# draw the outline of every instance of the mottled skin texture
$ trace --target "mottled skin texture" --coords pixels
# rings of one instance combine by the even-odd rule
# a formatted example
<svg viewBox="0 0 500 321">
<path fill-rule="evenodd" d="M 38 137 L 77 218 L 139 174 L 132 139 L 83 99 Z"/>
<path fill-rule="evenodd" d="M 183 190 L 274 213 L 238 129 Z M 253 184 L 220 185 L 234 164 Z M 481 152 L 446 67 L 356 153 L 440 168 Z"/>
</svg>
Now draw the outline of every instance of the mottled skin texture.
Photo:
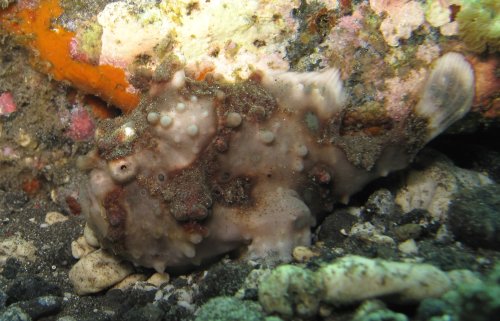
<svg viewBox="0 0 500 321">
<path fill-rule="evenodd" d="M 256 75 L 245 83 L 229 85 L 209 81 L 195 82 L 185 79 L 181 70 L 168 82 L 154 85 L 149 96 L 131 115 L 111 120 L 100 128 L 97 134 L 97 148 L 80 161 L 80 166 L 89 171 L 89 178 L 80 195 L 82 210 L 103 247 L 138 264 L 159 270 L 188 267 L 232 250 L 241 249 L 248 258 L 288 259 L 294 246 L 309 244 L 311 228 L 318 213 L 330 211 L 335 202 L 344 202 L 371 180 L 405 167 L 422 146 L 468 110 L 473 96 L 473 75 L 470 67 L 461 55 L 449 53 L 437 61 L 423 88 L 422 98 L 416 106 L 410 106 L 407 118 L 394 120 L 383 109 L 363 110 L 345 107 L 349 101 L 336 70 L 330 69 L 320 72 Z"/>
</svg>

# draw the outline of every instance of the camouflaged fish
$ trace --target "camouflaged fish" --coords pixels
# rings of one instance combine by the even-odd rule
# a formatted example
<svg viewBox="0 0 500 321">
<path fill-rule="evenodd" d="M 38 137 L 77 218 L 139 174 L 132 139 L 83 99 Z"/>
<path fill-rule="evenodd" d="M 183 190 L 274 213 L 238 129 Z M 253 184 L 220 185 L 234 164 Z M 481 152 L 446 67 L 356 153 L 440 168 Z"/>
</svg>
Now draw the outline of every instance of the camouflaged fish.
<svg viewBox="0 0 500 321">
<path fill-rule="evenodd" d="M 311 230 L 318 214 L 331 211 L 336 202 L 348 202 L 349 197 L 360 190 L 370 181 L 407 166 L 422 147 L 468 111 L 473 97 L 474 79 L 472 68 L 462 55 L 449 52 L 434 62 L 420 91 L 418 100 L 396 116 L 382 112 L 353 107 L 337 69 L 314 72 L 255 73 L 249 80 L 235 84 L 227 84 L 208 79 L 202 82 L 192 81 L 179 69 L 167 83 L 153 85 L 149 94 L 132 114 L 107 121 L 96 133 L 96 148 L 78 162 L 88 173 L 88 180 L 82 188 L 79 199 L 89 225 L 104 248 L 137 264 L 159 270 L 193 266 L 232 250 L 239 250 L 248 258 L 288 259 L 294 246 L 310 244 Z"/>
</svg>

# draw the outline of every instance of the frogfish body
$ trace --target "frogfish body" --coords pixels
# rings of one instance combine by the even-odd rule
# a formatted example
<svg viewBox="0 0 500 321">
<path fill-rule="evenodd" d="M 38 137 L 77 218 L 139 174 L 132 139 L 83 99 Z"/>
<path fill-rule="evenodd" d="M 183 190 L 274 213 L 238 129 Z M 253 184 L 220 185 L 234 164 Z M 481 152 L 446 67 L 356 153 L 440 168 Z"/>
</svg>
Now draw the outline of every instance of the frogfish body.
<svg viewBox="0 0 500 321">
<path fill-rule="evenodd" d="M 337 69 L 302 73 L 256 74 L 249 81 L 230 85 L 213 81 L 195 82 L 185 77 L 183 71 L 177 71 L 168 82 L 154 85 L 147 98 L 131 114 L 104 122 L 96 134 L 96 148 L 78 162 L 88 172 L 88 178 L 81 190 L 80 199 L 88 224 L 104 248 L 137 264 L 159 270 L 193 266 L 224 253 L 238 249 L 248 258 L 288 259 L 294 246 L 309 244 L 311 229 L 318 214 L 329 211 L 336 202 L 344 202 L 374 179 L 405 167 L 422 147 L 468 111 L 473 97 L 474 77 L 471 67 L 460 53 L 448 53 L 435 61 L 421 90 L 419 101 L 397 118 L 383 110 L 365 110 L 351 106 Z"/>
</svg>

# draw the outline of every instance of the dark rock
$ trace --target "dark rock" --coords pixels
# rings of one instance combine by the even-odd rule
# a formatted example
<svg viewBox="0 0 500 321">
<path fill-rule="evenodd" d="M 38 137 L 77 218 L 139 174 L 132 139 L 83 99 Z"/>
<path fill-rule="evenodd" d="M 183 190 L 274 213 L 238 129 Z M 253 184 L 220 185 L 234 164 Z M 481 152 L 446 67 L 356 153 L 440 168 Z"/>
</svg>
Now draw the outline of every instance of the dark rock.
<svg viewBox="0 0 500 321">
<path fill-rule="evenodd" d="M 485 172 L 493 179 L 497 182 L 500 182 L 500 152 L 488 149 L 483 147 L 478 155 L 476 161 L 474 165 L 474 170 L 481 172 Z"/>
<path fill-rule="evenodd" d="M 410 211 L 401 216 L 400 220 L 397 223 L 401 225 L 408 224 L 412 223 L 417 224 L 424 220 L 427 221 L 431 219 L 431 215 L 426 209 L 422 209 L 418 208 Z"/>
<path fill-rule="evenodd" d="M 500 316 L 500 285 L 498 282 L 500 275 L 500 266 L 498 263 L 485 282 L 478 282 L 461 284 L 454 290 L 447 292 L 444 296 L 439 299 L 425 299 L 420 305 L 417 312 L 417 320 L 425 321 L 436 320 L 484 321 L 498 320 L 498 316 Z"/>
<path fill-rule="evenodd" d="M 23 207 L 29 200 L 29 199 L 25 192 L 19 191 L 15 192 L 7 192 L 5 195 L 5 205 L 6 203 L 8 209 L 12 211 L 19 210 L 23 208 Z"/>
<path fill-rule="evenodd" d="M 153 303 L 150 303 L 140 308 L 134 308 L 130 310 L 124 314 L 122 320 L 125 321 L 161 321 L 165 313 L 162 309 Z"/>
<path fill-rule="evenodd" d="M 418 237 L 425 237 L 430 235 L 434 235 L 438 231 L 441 226 L 441 223 L 433 218 L 431 214 L 425 209 L 413 209 L 411 211 L 401 215 L 397 221 L 397 226 L 404 226 L 410 224 L 415 224 L 420 226 L 419 233 Z M 395 227 L 394 232 L 398 238 L 402 236 L 399 230 L 399 236 L 397 229 Z M 407 229 L 412 227 L 410 225 L 404 228 Z"/>
<path fill-rule="evenodd" d="M 9 257 L 6 262 L 1 273 L 5 278 L 11 280 L 16 278 L 18 273 L 21 269 L 21 263 L 17 259 L 13 257 Z"/>
<path fill-rule="evenodd" d="M 243 295 L 243 299 L 248 300 L 258 300 L 258 289 L 254 288 L 249 288 L 251 289 L 245 289 Z"/>
<path fill-rule="evenodd" d="M 7 295 L 4 291 L 0 290 L 0 310 L 4 308 L 6 305 L 7 300 L 8 296 Z"/>
<path fill-rule="evenodd" d="M 393 213 L 395 209 L 395 204 L 394 197 L 390 191 L 386 189 L 380 189 L 371 194 L 367 201 L 365 205 L 366 210 L 369 214 L 383 216 L 394 214 Z"/>
<path fill-rule="evenodd" d="M 419 241 L 419 254 L 423 257 L 425 262 L 430 264 L 435 265 L 443 270 L 465 269 L 476 270 L 479 268 L 479 264 L 475 256 L 471 251 L 452 243 L 445 246 L 437 242 L 429 240 Z"/>
<path fill-rule="evenodd" d="M 230 262 L 226 263 L 220 262 L 211 267 L 204 279 L 200 283 L 198 298 L 200 302 L 205 302 L 210 298 L 218 296 L 233 296 L 243 284 L 246 277 L 250 272 L 252 268 L 248 264 L 237 262 Z"/>
<path fill-rule="evenodd" d="M 490 184 L 470 190 L 466 190 L 459 194 L 452 203 L 450 207 L 448 221 L 450 228 L 457 240 L 473 247 L 481 247 L 493 249 L 500 249 L 500 186 L 496 184 Z"/>
<path fill-rule="evenodd" d="M 1 312 L 0 313 L 0 321 L 30 321 L 32 320 L 30 316 L 24 311 L 21 308 L 14 306 L 8 308 Z"/>
<path fill-rule="evenodd" d="M 116 311 L 117 315 L 121 316 L 133 309 L 138 309 L 153 301 L 155 295 L 155 291 L 146 291 L 138 289 L 132 289 L 124 291 L 116 289 L 107 292 L 102 303 L 106 307 L 111 310 Z"/>
<path fill-rule="evenodd" d="M 440 299 L 433 298 L 429 298 L 423 300 L 420 304 L 417 311 L 418 319 L 424 321 L 429 320 L 434 317 L 440 317 L 446 315 L 452 314 L 452 310 L 447 303 Z"/>
<path fill-rule="evenodd" d="M 169 305 L 164 307 L 164 309 L 166 312 L 164 316 L 162 321 L 169 321 L 188 320 L 192 320 L 192 312 L 184 307 L 177 305 Z"/>
<path fill-rule="evenodd" d="M 37 319 L 43 316 L 53 315 L 58 313 L 61 309 L 62 301 L 62 297 L 52 296 L 43 296 L 28 301 L 24 301 L 14 304 L 19 307 L 25 311 L 29 314 L 32 319 Z"/>
<path fill-rule="evenodd" d="M 411 224 L 407 224 L 400 226 L 398 226 L 394 228 L 394 233 L 398 240 L 400 241 L 404 241 L 410 239 L 418 239 L 422 233 L 422 229 L 420 225 L 413 223 L 409 223 Z"/>
<path fill-rule="evenodd" d="M 346 209 L 341 209 L 327 216 L 321 225 L 319 230 L 318 237 L 319 241 L 322 241 L 326 243 L 326 245 L 333 245 L 337 246 L 343 243 L 346 238 L 346 236 L 340 232 L 344 230 L 348 232 L 351 228 L 357 221 L 357 217 L 351 215 Z"/>
<path fill-rule="evenodd" d="M 34 299 L 38 297 L 51 295 L 58 296 L 62 296 L 62 291 L 58 286 L 53 284 L 46 281 L 40 277 L 36 276 L 29 276 L 27 277 L 21 277 L 15 280 L 14 281 L 7 290 L 6 292 L 9 297 L 8 299 L 8 303 L 12 303 L 20 301 L 25 301 Z"/>
</svg>

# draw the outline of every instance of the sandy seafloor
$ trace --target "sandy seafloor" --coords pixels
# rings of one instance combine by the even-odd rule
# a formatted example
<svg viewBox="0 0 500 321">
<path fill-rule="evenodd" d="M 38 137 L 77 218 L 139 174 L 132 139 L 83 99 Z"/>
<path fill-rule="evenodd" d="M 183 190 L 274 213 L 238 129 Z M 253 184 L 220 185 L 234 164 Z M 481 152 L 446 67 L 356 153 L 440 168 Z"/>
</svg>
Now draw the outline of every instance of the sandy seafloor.
<svg viewBox="0 0 500 321">
<path fill-rule="evenodd" d="M 201 307 L 212 298 L 234 296 L 238 291 L 238 301 L 226 300 L 222 316 L 213 316 L 212 320 L 264 320 L 265 314 L 257 305 L 257 288 L 243 284 L 250 272 L 270 268 L 258 262 L 243 262 L 228 254 L 215 263 L 185 274 L 171 274 L 168 282 L 158 287 L 142 282 L 123 290 L 112 289 L 85 296 L 76 295 L 68 279 L 68 272 L 77 260 L 72 256 L 71 243 L 82 235 L 85 219 L 80 215 L 72 214 L 58 196 L 76 190 L 84 174 L 75 167 L 76 158 L 92 149 L 92 141 L 75 141 L 68 132 L 66 120 L 70 118 L 72 88 L 53 80 L 32 68 L 28 51 L 14 43 L 10 37 L 4 35 L 0 40 L 0 92 L 16 91 L 16 111 L 8 115 L 0 115 L 0 320 L 89 320 L 194 320 Z M 295 263 L 314 270 L 323 262 L 328 262 L 348 254 L 391 260 L 425 262 L 444 270 L 467 269 L 485 279 L 500 259 L 500 188 L 497 183 L 500 178 L 500 126 L 498 120 L 480 121 L 469 115 L 422 150 L 409 168 L 375 181 L 351 199 L 349 205 L 338 205 L 314 230 L 314 244 L 303 257 L 296 253 Z M 459 289 L 446 299 L 402 304 L 377 302 L 373 311 L 387 311 L 385 318 L 359 317 L 361 302 L 337 306 L 324 306 L 312 320 L 350 320 L 358 313 L 358 320 L 446 320 L 446 315 L 460 316 L 460 320 L 500 320 L 500 290 L 500 278 L 497 272 L 496 278 L 488 279 L 483 287 Z M 427 210 L 415 210 L 408 216 L 394 204 L 394 198 L 412 170 L 421 171 L 443 158 L 455 166 L 488 175 L 493 183 L 480 187 L 463 185 L 452 197 L 454 219 L 434 224 Z M 356 223 L 369 223 L 395 242 L 389 243 L 347 233 Z M 45 221 L 48 212 L 57 212 L 65 216 L 63 221 L 50 224 Z M 151 276 L 155 271 L 138 267 L 136 273 Z M 442 170 L 453 172 L 456 168 L 448 163 Z M 207 308 L 212 311 L 222 307 L 221 303 Z M 236 317 L 233 308 L 242 313 Z"/>
</svg>

